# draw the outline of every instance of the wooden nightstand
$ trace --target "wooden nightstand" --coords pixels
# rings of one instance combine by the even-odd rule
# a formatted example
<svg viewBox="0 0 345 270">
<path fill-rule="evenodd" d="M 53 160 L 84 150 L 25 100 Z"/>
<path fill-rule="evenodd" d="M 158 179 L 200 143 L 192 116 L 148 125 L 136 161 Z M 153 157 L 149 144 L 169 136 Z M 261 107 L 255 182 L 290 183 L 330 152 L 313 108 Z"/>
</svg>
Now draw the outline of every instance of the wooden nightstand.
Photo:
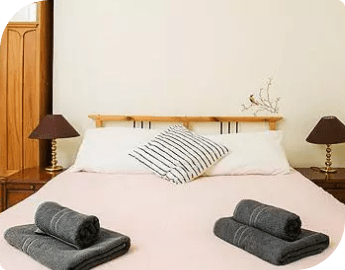
<svg viewBox="0 0 345 270">
<path fill-rule="evenodd" d="M 326 174 L 310 168 L 294 168 L 307 178 L 309 179 L 317 185 L 321 187 L 326 191 L 333 195 L 336 198 L 343 203 L 345 203 L 345 168 L 337 168 L 337 172 L 336 173 L 332 173 Z"/>
<path fill-rule="evenodd" d="M 3 211 L 21 201 L 34 193 L 50 180 L 63 171 L 53 173 L 49 173 L 42 168 L 35 167 L 33 168 L 25 169 L 19 172 L 5 178 L 0 179 L 0 198 L 1 200 L 0 211 Z"/>
</svg>

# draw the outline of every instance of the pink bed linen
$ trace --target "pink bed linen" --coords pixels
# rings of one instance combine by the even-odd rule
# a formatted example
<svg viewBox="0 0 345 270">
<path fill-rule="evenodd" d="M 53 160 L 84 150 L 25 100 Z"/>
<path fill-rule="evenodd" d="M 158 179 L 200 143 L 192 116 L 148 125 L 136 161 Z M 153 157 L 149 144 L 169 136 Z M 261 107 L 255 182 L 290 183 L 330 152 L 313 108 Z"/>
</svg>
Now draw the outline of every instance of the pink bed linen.
<svg viewBox="0 0 345 270">
<path fill-rule="evenodd" d="M 151 174 L 143 175 L 120 175 L 85 173 L 72 173 L 67 171 L 56 177 L 35 194 L 27 199 L 0 214 L 0 265 L 7 270 L 28 269 L 42 270 L 47 268 L 38 263 L 25 254 L 8 245 L 3 238 L 3 232 L 9 227 L 22 224 L 33 223 L 34 212 L 39 204 L 45 201 L 54 201 L 81 212 L 98 216 L 103 227 L 128 235 L 132 241 L 132 246 L 128 254 L 95 268 L 100 270 L 111 269 L 142 270 L 208 270 L 213 269 L 222 270 L 234 269 L 238 270 L 303 269 L 311 267 L 326 259 L 335 250 L 343 234 L 345 221 L 345 205 L 338 201 L 298 173 L 280 176 L 228 176 L 204 177 L 185 185 L 176 186 Z M 301 218 L 303 228 L 322 232 L 330 236 L 331 246 L 321 254 L 300 260 L 285 266 L 274 266 L 219 239 L 213 233 L 214 222 L 220 217 L 231 216 L 236 205 L 242 198 L 249 198 L 287 209 L 298 214 Z"/>
</svg>

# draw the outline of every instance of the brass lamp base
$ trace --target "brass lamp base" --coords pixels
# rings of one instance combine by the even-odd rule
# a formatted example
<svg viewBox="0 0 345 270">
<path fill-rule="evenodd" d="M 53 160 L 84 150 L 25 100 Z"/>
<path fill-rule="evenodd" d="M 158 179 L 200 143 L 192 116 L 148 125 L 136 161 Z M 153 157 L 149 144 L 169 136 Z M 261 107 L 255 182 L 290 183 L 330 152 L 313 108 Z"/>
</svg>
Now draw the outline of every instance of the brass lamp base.
<svg viewBox="0 0 345 270">
<path fill-rule="evenodd" d="M 326 146 L 326 159 L 325 166 L 327 167 L 321 168 L 320 167 L 320 171 L 326 173 L 335 173 L 336 171 L 336 169 L 334 169 L 330 166 L 332 166 L 331 155 L 332 153 L 331 146 L 332 145 L 328 144 Z"/>
<path fill-rule="evenodd" d="M 49 172 L 54 172 L 58 171 L 63 170 L 63 167 L 61 166 L 49 166 L 44 169 Z"/>
<path fill-rule="evenodd" d="M 318 169 L 322 172 L 327 173 L 335 173 L 338 171 L 336 169 L 330 168 L 324 167 L 326 168 L 322 168 Z"/>
<path fill-rule="evenodd" d="M 51 166 L 46 167 L 45 170 L 48 172 L 52 173 L 63 170 L 63 167 L 57 165 L 57 157 L 56 159 L 57 154 L 56 152 L 57 148 L 57 144 L 56 139 L 52 139 L 51 144 Z"/>
</svg>

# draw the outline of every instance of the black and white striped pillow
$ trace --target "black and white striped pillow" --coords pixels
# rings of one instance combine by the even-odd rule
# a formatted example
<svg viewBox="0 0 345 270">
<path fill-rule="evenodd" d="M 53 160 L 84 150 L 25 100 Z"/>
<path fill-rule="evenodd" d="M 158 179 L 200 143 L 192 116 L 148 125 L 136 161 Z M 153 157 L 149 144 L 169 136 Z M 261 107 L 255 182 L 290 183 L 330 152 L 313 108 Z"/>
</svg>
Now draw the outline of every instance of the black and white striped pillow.
<svg viewBox="0 0 345 270">
<path fill-rule="evenodd" d="M 177 184 L 181 184 L 186 183 L 199 176 L 206 170 L 227 154 L 229 151 L 226 147 L 207 138 L 190 131 L 181 125 L 174 125 L 159 134 L 146 144 L 138 147 L 130 152 L 129 155 L 133 157 L 146 166 L 156 174 L 162 178 Z"/>
</svg>

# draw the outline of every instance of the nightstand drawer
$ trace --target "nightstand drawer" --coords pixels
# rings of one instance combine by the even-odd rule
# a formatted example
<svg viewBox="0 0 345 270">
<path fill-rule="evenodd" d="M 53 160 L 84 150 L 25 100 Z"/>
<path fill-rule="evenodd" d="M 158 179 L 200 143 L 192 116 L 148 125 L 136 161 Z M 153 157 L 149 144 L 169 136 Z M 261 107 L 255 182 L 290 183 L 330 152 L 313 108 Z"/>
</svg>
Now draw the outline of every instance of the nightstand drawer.
<svg viewBox="0 0 345 270">
<path fill-rule="evenodd" d="M 42 184 L 16 184 L 12 183 L 14 184 L 8 184 L 6 188 L 5 200 L 5 204 L 7 208 L 12 206 L 23 200 L 33 194 L 43 186 Z"/>
<path fill-rule="evenodd" d="M 336 198 L 343 203 L 345 203 L 345 189 L 327 189 L 326 191 L 330 193 Z"/>
<path fill-rule="evenodd" d="M 337 183 L 325 181 L 313 180 L 312 180 L 315 184 L 321 187 L 325 190 L 332 189 L 337 189 L 338 187 L 337 188 Z"/>
<path fill-rule="evenodd" d="M 345 189 L 345 183 L 343 182 L 336 181 L 332 180 L 332 181 L 327 180 L 323 181 L 317 180 L 313 180 L 314 183 L 320 186 L 325 189 Z"/>
<path fill-rule="evenodd" d="M 12 206 L 23 200 L 28 197 L 34 193 L 34 191 L 24 190 L 8 190 L 7 193 L 5 204 L 7 208 Z"/>
<path fill-rule="evenodd" d="M 21 184 L 17 183 L 8 183 L 6 187 L 8 193 L 9 192 L 12 190 L 25 191 L 33 191 L 33 192 L 39 189 L 43 186 L 43 184 L 33 183 L 25 183 Z"/>
<path fill-rule="evenodd" d="M 339 183 L 337 183 L 336 186 L 337 189 L 344 189 L 345 191 L 345 183 L 343 182 Z"/>
</svg>

